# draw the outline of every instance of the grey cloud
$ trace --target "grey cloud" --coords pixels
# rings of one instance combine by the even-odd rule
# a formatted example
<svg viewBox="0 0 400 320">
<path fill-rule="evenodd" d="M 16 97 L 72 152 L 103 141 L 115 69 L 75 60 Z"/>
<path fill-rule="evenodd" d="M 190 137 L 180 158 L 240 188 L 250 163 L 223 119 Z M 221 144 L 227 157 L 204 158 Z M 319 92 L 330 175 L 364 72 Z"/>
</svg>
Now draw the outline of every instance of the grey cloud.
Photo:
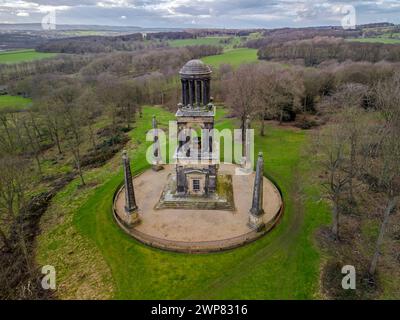
<svg viewBox="0 0 400 320">
<path fill-rule="evenodd" d="M 194 20 L 199 27 L 266 27 L 339 24 L 338 13 L 333 10 L 334 6 L 351 4 L 356 7 L 359 23 L 365 23 L 371 21 L 387 21 L 399 23 L 400 17 L 400 0 L 373 1 L 367 0 L 342 1 L 338 0 L 246 0 L 211 0 L 207 1 L 197 0 L 186 1 L 182 0 L 93 0 L 24 0 L 30 3 L 34 3 L 40 6 L 67 6 L 69 10 L 61 10 L 57 13 L 58 23 L 95 24 L 122 24 L 129 25 L 183 27 L 189 26 Z M 0 1 L 0 20 L 11 22 L 38 22 L 40 16 L 35 9 L 12 8 L 3 4 L 6 3 L 11 4 L 13 0 Z M 18 9 L 30 13 L 30 17 L 17 17 Z M 101 7 L 98 2 L 103 2 L 107 6 Z M 123 21 L 119 21 L 121 16 L 128 17 Z"/>
</svg>

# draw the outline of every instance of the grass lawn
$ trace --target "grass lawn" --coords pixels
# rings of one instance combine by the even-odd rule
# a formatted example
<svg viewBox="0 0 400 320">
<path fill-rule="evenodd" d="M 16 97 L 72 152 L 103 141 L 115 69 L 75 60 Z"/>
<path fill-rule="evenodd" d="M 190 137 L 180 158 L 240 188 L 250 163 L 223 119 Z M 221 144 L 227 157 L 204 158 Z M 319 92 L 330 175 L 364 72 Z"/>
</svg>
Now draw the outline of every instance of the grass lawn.
<svg viewBox="0 0 400 320">
<path fill-rule="evenodd" d="M 56 266 L 59 298 L 163 299 L 203 298 L 208 299 L 307 299 L 318 297 L 318 282 L 321 257 L 313 241 L 313 234 L 317 227 L 330 221 L 326 205 L 319 201 L 317 189 L 306 178 L 311 169 L 308 164 L 309 157 L 302 151 L 308 142 L 306 132 L 272 126 L 268 126 L 266 137 L 256 137 L 256 151 L 263 150 L 265 157 L 265 170 L 279 185 L 284 195 L 285 213 L 281 223 L 271 233 L 254 243 L 232 251 L 217 254 L 195 255 L 169 253 L 148 247 L 135 241 L 118 228 L 112 218 L 111 207 L 113 193 L 122 180 L 122 174 L 119 154 L 102 168 L 92 170 L 85 175 L 89 187 L 79 188 L 77 179 L 56 196 L 51 207 L 42 219 L 43 232 L 38 239 L 38 265 L 50 264 Z M 172 114 L 155 107 L 145 107 L 142 119 L 137 120 L 136 127 L 130 134 L 132 139 L 128 147 L 135 173 L 148 168 L 145 158 L 145 151 L 148 145 L 145 141 L 145 134 L 151 127 L 151 117 L 155 113 L 162 127 L 166 127 L 169 120 L 174 118 Z M 239 126 L 235 121 L 224 117 L 224 112 L 220 110 L 217 119 L 217 128 L 231 128 Z"/>
<path fill-rule="evenodd" d="M 209 56 L 202 59 L 204 63 L 211 65 L 214 68 L 218 68 L 222 64 L 230 64 L 236 67 L 240 66 L 242 64 L 246 63 L 250 63 L 258 61 L 257 50 L 248 48 L 237 48 L 239 49 L 234 49 L 226 51 L 220 55 Z"/>
<path fill-rule="evenodd" d="M 13 111 L 11 112 L 17 111 L 21 111 L 27 109 L 31 104 L 31 99 L 24 98 L 19 96 L 1 95 L 0 98 L 0 111 Z"/>
<path fill-rule="evenodd" d="M 10 51 L 4 52 L 0 52 L 0 64 L 8 64 L 24 62 L 53 57 L 57 55 L 58 54 L 52 53 L 47 53 L 37 52 L 33 49 L 28 49 L 24 50 Z"/>
</svg>

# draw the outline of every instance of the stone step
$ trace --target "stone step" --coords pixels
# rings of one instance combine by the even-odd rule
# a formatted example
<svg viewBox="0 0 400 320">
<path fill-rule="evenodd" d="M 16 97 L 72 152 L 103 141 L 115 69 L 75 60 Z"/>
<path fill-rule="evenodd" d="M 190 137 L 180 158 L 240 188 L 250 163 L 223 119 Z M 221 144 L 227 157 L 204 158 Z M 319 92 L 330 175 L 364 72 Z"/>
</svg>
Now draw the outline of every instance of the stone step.
<svg viewBox="0 0 400 320">
<path fill-rule="evenodd" d="M 204 202 L 204 203 L 199 202 L 195 203 L 186 202 L 162 202 L 164 203 L 159 203 L 156 208 L 157 209 L 176 209 L 197 210 L 220 210 L 233 211 L 236 209 L 229 203 L 208 203 Z"/>
</svg>

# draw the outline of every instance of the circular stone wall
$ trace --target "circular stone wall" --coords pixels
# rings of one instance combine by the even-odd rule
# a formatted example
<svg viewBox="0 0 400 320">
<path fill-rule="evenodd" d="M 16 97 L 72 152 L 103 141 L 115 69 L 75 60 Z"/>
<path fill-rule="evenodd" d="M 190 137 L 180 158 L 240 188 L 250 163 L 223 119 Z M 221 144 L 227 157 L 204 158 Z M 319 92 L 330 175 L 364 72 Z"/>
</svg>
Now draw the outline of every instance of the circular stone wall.
<svg viewBox="0 0 400 320">
<path fill-rule="evenodd" d="M 252 196 L 255 173 L 248 175 L 236 175 L 234 171 L 240 167 L 233 165 L 220 165 L 219 174 L 232 175 L 235 211 L 213 210 L 193 210 L 168 208 L 164 209 L 155 209 L 158 203 L 169 176 L 175 173 L 175 166 L 167 165 L 164 170 L 156 172 L 152 170 L 148 170 L 133 178 L 136 199 L 140 221 L 137 225 L 130 227 L 125 224 L 125 195 L 124 188 L 119 189 L 114 198 L 113 213 L 115 219 L 121 228 L 139 241 L 157 248 L 173 251 L 194 253 L 199 252 L 215 252 L 234 248 L 253 241 L 264 235 L 276 225 L 283 212 L 283 204 L 280 192 L 272 182 L 265 178 L 263 185 L 264 193 L 263 197 L 265 213 L 263 217 L 266 228 L 259 232 L 248 227 L 249 211 L 252 201 Z"/>
</svg>

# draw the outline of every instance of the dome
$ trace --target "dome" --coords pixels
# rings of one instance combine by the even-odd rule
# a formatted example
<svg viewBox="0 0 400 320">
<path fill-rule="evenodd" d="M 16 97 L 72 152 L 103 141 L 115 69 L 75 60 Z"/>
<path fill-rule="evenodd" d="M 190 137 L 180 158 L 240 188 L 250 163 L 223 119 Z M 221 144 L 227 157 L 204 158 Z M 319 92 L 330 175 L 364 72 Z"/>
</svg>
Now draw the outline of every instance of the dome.
<svg viewBox="0 0 400 320">
<path fill-rule="evenodd" d="M 212 72 L 210 68 L 200 60 L 195 59 L 197 60 L 191 60 L 185 64 L 181 70 L 180 69 L 180 74 L 183 76 L 210 75 Z"/>
</svg>

